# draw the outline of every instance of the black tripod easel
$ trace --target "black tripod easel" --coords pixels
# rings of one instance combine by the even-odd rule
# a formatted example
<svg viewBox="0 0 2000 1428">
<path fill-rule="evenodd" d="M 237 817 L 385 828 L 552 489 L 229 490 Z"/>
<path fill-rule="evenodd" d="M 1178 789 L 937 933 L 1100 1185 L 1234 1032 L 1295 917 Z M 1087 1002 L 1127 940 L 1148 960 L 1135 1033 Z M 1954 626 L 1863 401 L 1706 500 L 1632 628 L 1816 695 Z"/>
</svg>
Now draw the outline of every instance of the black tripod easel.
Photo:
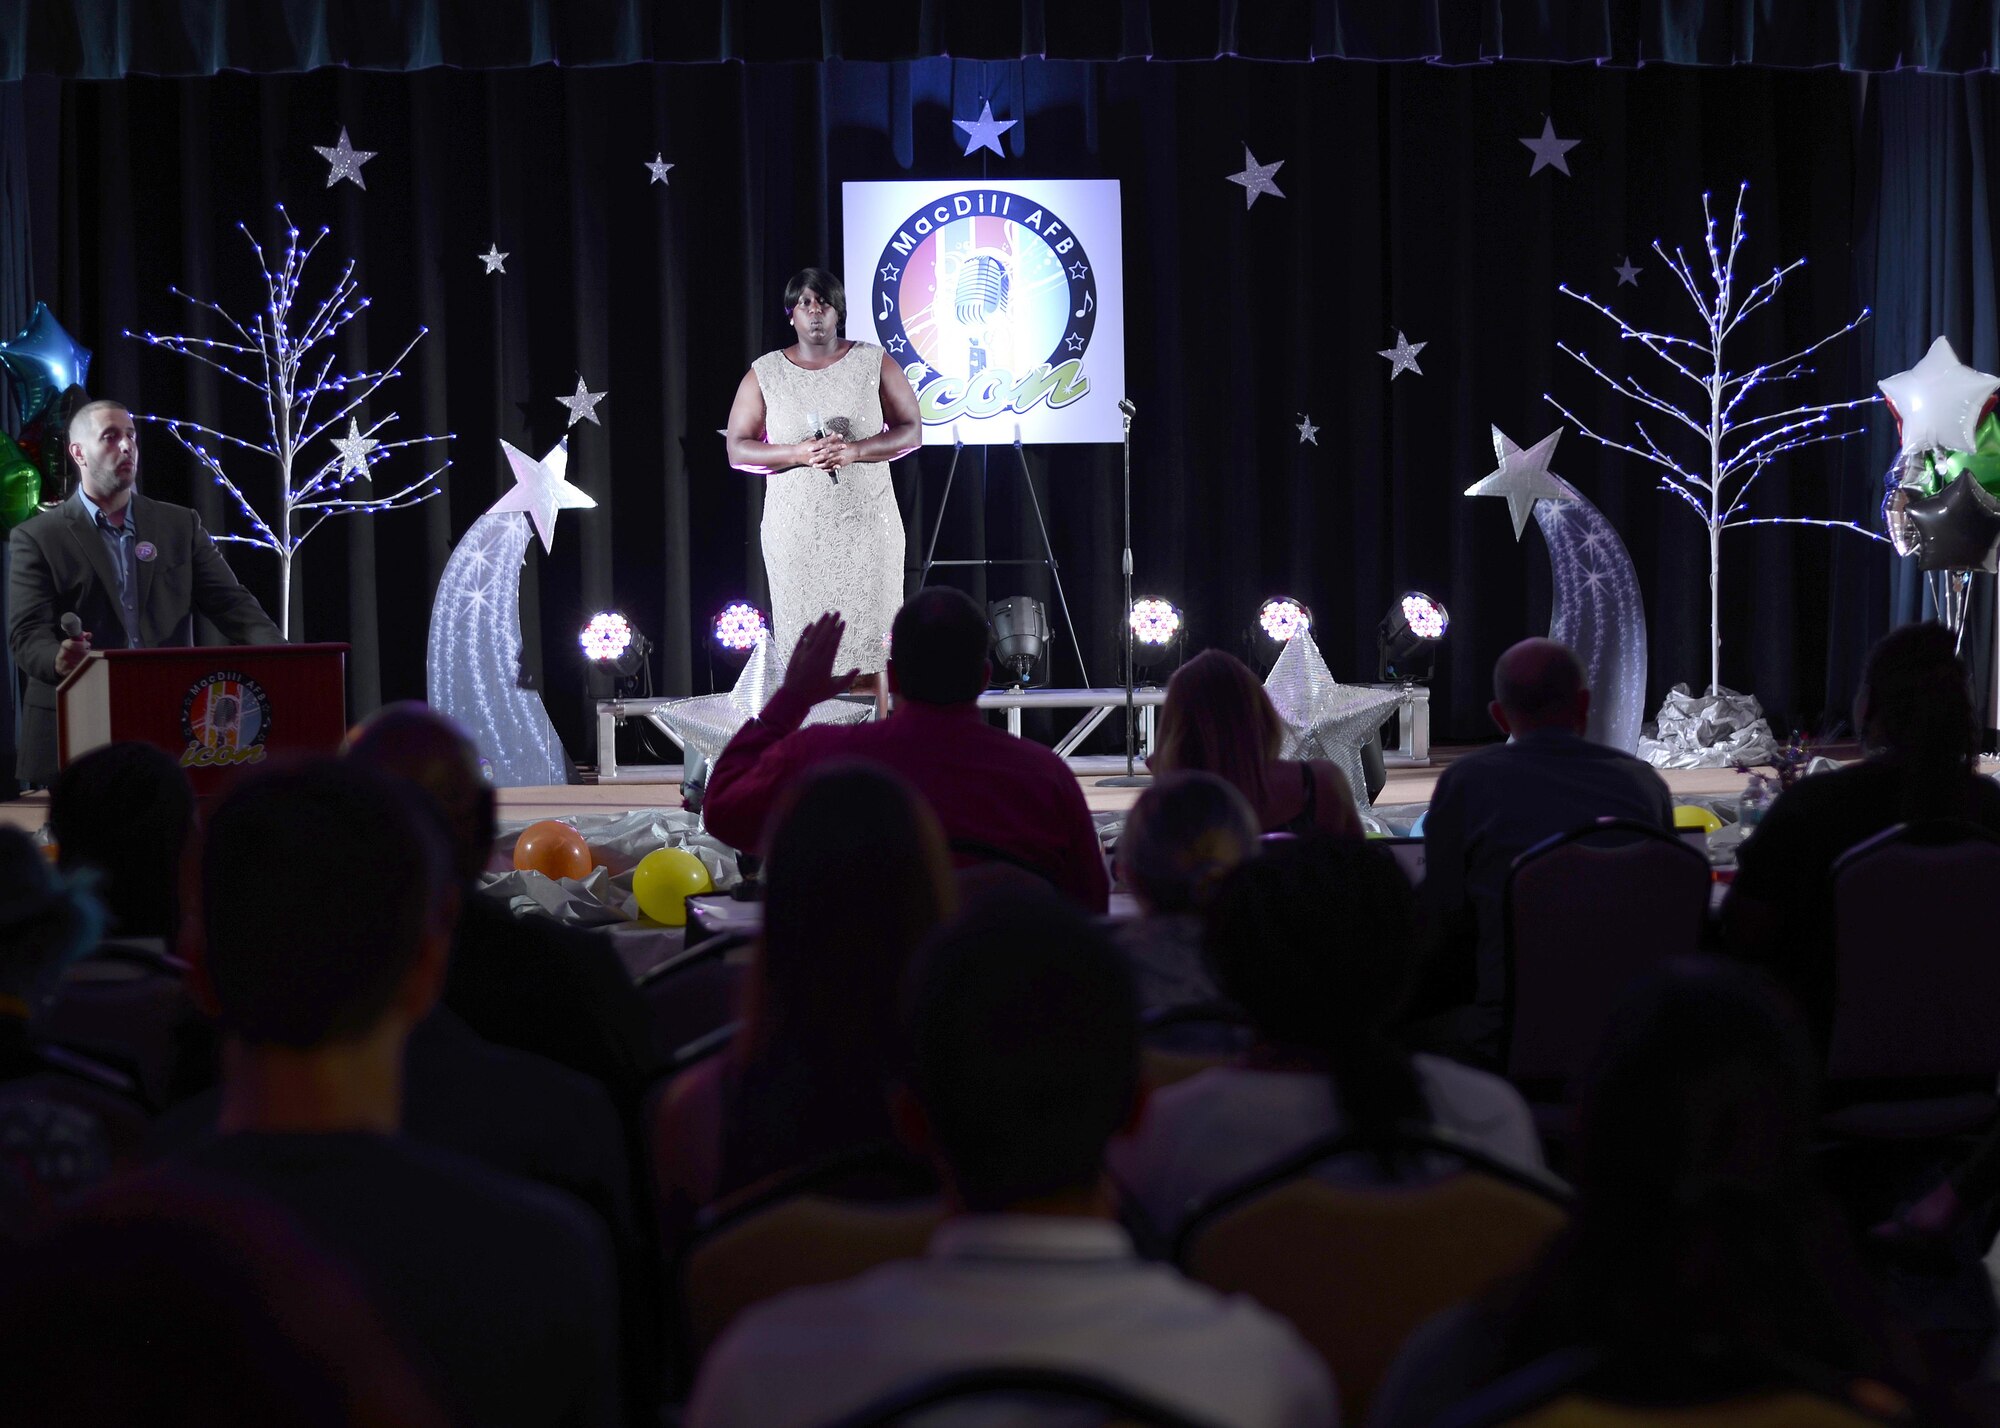
<svg viewBox="0 0 2000 1428">
<path fill-rule="evenodd" d="M 939 560 L 935 558 L 937 543 L 948 508 L 957 466 L 964 448 L 962 437 L 954 428 L 953 454 L 919 579 L 919 589 L 927 585 L 932 569 L 938 567 L 980 567 L 1045 565 L 1050 573 L 1064 622 L 1077 658 L 1084 686 L 1091 687 L 1083 652 L 1067 602 L 1045 520 L 1030 470 L 1017 423 L 1012 444 L 1034 514 L 1044 550 L 1044 557 L 1010 559 L 972 558 Z"/>
</svg>

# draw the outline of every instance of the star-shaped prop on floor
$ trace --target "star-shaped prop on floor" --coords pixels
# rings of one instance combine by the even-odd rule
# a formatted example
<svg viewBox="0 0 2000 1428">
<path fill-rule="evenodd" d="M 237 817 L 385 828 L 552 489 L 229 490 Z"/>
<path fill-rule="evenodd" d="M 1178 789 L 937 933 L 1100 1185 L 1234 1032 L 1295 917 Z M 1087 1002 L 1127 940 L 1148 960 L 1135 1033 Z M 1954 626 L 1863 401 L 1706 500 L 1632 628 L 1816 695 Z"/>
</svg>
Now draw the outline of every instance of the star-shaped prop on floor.
<svg viewBox="0 0 2000 1428">
<path fill-rule="evenodd" d="M 358 151 L 352 148 L 347 131 L 343 125 L 336 145 L 331 147 L 314 145 L 315 149 L 331 164 L 326 186 L 330 187 L 342 179 L 348 179 L 365 190 L 366 186 L 361 173 L 361 166 L 376 156 L 376 151 Z"/>
<path fill-rule="evenodd" d="M 358 420 L 350 415 L 350 425 L 346 436 L 333 438 L 332 443 L 339 454 L 342 476 L 368 469 L 368 453 L 380 444 L 377 440 L 363 435 L 358 426 Z"/>
<path fill-rule="evenodd" d="M 650 175 L 649 184 L 669 184 L 668 172 L 677 165 L 663 160 L 663 151 L 656 151 L 656 158 L 652 161 L 644 161 L 644 165 L 648 170 Z"/>
<path fill-rule="evenodd" d="M 1299 434 L 1299 444 L 1311 443 L 1317 446 L 1317 433 L 1320 428 L 1310 422 L 1309 415 L 1302 413 L 1300 422 L 1295 427 Z"/>
<path fill-rule="evenodd" d="M 515 511 L 529 516 L 546 552 L 551 552 L 557 514 L 560 509 L 594 508 L 597 504 L 592 497 L 566 479 L 568 447 L 566 436 L 539 461 L 502 439 L 501 444 L 518 483 L 489 508 L 488 514 Z"/>
<path fill-rule="evenodd" d="M 1551 166 L 1566 176 L 1570 176 L 1565 154 L 1583 141 L 1575 139 L 1561 139 L 1556 136 L 1551 119 L 1545 116 L 1544 128 L 1539 138 L 1522 138 L 1518 141 L 1529 149 L 1534 156 L 1530 177 Z"/>
<path fill-rule="evenodd" d="M 497 242 L 489 245 L 489 252 L 475 256 L 485 265 L 485 274 L 504 273 L 504 259 L 511 255 L 497 249 Z"/>
<path fill-rule="evenodd" d="M 1640 269 L 1637 265 L 1631 263 L 1628 255 L 1622 258 L 1621 263 L 1614 268 L 1614 272 L 1618 274 L 1618 285 L 1637 285 L 1637 280 Z"/>
<path fill-rule="evenodd" d="M 1563 430 L 1561 426 L 1526 451 L 1495 427 L 1492 432 L 1499 467 L 1466 490 L 1465 495 L 1503 497 L 1507 500 L 1518 543 L 1538 499 L 1560 502 L 1570 500 L 1568 490 L 1547 467 Z"/>
<path fill-rule="evenodd" d="M 679 700 L 659 710 L 656 717 L 686 749 L 692 750 L 712 763 L 743 724 L 757 716 L 782 682 L 786 660 L 777 653 L 774 639 L 762 639 L 746 663 L 734 687 L 727 692 Z M 870 704 L 829 700 L 811 707 L 805 725 L 859 723 L 869 718 Z"/>
<path fill-rule="evenodd" d="M 1334 680 L 1308 629 L 1299 631 L 1285 645 L 1265 682 L 1265 688 L 1286 729 L 1280 757 L 1287 760 L 1328 759 L 1345 772 L 1358 806 L 1366 809 L 1369 801 L 1360 752 L 1391 714 L 1412 697 L 1408 689 L 1386 690 L 1365 686 L 1345 686 Z"/>
<path fill-rule="evenodd" d="M 1914 368 L 1881 380 L 1878 384 L 1900 421 L 1903 454 L 1938 448 L 1969 451 L 1978 446 L 1977 427 L 1987 400 L 2000 388 L 2000 379 L 1962 364 L 1946 337 L 1939 336 Z"/>
<path fill-rule="evenodd" d="M 1246 192 L 1246 209 L 1252 206 L 1261 194 L 1283 197 L 1284 195 L 1272 178 L 1285 161 L 1281 160 L 1268 164 L 1259 164 L 1245 142 L 1244 147 L 1245 169 L 1241 172 L 1227 176 L 1228 181 L 1242 185 Z"/>
<path fill-rule="evenodd" d="M 1422 375 L 1422 371 L 1415 357 L 1429 343 L 1425 342 L 1410 343 L 1399 329 L 1396 335 L 1396 345 L 1391 349 L 1379 350 L 1378 355 L 1390 361 L 1392 365 L 1390 377 L 1392 381 L 1406 370 Z"/>
<path fill-rule="evenodd" d="M 574 426 L 578 420 L 588 420 L 601 426 L 601 422 L 595 411 L 596 404 L 608 395 L 608 391 L 594 393 L 588 390 L 585 382 L 579 373 L 575 394 L 556 398 L 559 402 L 567 408 L 570 414 L 566 426 Z"/>
<path fill-rule="evenodd" d="M 996 121 L 993 116 L 990 103 L 983 100 L 981 114 L 977 119 L 970 121 L 953 120 L 954 126 L 966 132 L 967 140 L 963 155 L 968 156 L 983 147 L 1004 158 L 1006 155 L 999 142 L 1000 136 L 1013 127 L 1018 121 Z"/>
</svg>

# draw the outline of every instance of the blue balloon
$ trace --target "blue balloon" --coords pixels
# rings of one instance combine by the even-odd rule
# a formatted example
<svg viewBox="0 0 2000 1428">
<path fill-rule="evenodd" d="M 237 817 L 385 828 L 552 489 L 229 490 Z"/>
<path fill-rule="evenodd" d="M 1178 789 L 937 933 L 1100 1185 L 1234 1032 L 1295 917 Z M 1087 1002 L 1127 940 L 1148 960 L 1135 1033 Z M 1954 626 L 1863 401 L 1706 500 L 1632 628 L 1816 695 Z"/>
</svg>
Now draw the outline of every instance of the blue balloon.
<svg viewBox="0 0 2000 1428">
<path fill-rule="evenodd" d="M 73 339 L 56 320 L 44 302 L 37 302 L 28 324 L 10 341 L 0 342 L 0 366 L 4 366 L 13 379 L 13 388 L 22 423 L 34 421 L 52 406 L 71 386 L 84 386 L 92 354 Z"/>
</svg>

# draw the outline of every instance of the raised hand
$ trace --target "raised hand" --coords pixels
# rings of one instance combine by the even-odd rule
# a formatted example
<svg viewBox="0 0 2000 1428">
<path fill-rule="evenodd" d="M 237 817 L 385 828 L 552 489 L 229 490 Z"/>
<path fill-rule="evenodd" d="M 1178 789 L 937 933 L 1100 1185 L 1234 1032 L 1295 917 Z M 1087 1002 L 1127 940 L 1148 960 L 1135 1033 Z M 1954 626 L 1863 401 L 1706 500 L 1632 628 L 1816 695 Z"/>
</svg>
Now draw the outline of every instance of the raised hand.
<svg viewBox="0 0 2000 1428">
<path fill-rule="evenodd" d="M 857 681 L 860 671 L 852 668 L 844 675 L 834 675 L 833 670 L 846 625 L 837 613 L 827 612 L 806 626 L 799 638 L 785 672 L 782 687 L 812 705 L 847 692 Z"/>
</svg>

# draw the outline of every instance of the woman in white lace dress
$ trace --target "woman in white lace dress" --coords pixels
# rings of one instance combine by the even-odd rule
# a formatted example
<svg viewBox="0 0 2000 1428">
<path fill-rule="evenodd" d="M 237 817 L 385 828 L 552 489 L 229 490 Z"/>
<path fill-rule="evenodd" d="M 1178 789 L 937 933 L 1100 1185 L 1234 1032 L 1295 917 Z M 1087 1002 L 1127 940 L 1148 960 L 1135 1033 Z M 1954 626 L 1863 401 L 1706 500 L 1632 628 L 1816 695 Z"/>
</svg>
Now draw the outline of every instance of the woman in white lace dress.
<svg viewBox="0 0 2000 1428">
<path fill-rule="evenodd" d="M 904 593 L 904 531 L 887 464 L 922 443 L 917 398 L 905 374 L 880 347 L 844 338 L 845 292 L 837 276 L 809 267 L 789 280 L 783 305 L 798 340 L 793 346 L 758 357 L 738 387 L 728 422 L 728 459 L 735 469 L 768 477 L 761 531 L 777 649 L 789 652 L 805 625 L 828 610 L 842 614 L 847 626 L 836 666 L 861 671 L 860 689 L 876 688 L 886 660 L 886 636 Z"/>
</svg>

